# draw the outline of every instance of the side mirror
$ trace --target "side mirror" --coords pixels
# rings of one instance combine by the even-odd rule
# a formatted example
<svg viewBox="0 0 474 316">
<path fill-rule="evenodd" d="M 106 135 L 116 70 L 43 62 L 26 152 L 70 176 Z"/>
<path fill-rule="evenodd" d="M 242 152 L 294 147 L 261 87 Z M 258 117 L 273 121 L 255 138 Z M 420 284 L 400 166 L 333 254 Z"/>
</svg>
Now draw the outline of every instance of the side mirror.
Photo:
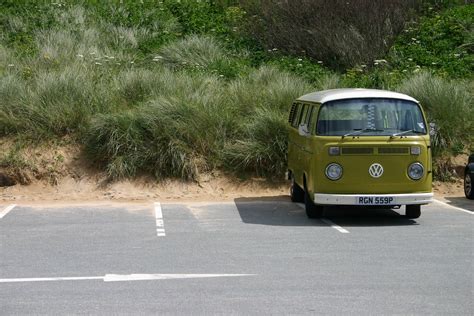
<svg viewBox="0 0 474 316">
<path fill-rule="evenodd" d="M 307 124 L 300 124 L 298 130 L 300 136 L 304 136 L 306 137 L 310 135 Z"/>
<path fill-rule="evenodd" d="M 429 132 L 430 136 L 434 136 L 436 135 L 438 130 L 437 127 L 436 123 L 432 123 L 434 122 L 430 123 L 429 124 Z"/>
</svg>

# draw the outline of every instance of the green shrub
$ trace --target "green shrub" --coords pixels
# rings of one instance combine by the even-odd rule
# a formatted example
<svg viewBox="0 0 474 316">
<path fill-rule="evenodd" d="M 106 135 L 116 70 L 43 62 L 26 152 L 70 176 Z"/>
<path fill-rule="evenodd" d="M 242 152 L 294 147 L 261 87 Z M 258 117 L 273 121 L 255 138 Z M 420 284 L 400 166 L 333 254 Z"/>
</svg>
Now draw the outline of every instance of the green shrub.
<svg viewBox="0 0 474 316">
<path fill-rule="evenodd" d="M 211 64 L 225 57 L 225 52 L 213 38 L 209 37 L 204 37 L 195 35 L 191 35 L 183 39 L 175 41 L 161 48 L 159 52 L 164 61 L 174 67 L 207 67 Z"/>
<path fill-rule="evenodd" d="M 265 66 L 251 72 L 247 77 L 240 78 L 234 81 L 229 84 L 229 99 L 238 110 L 245 116 L 250 114 L 257 108 L 261 107 L 278 110 L 283 112 L 287 111 L 292 102 L 295 98 L 313 90 L 310 84 L 304 80 L 288 73 L 280 71 L 274 67 Z"/>
<path fill-rule="evenodd" d="M 135 105 L 139 103 L 149 99 L 156 88 L 156 85 L 159 84 L 156 73 L 150 70 L 142 69 L 131 69 L 120 72 L 117 78 L 117 89 L 119 94 L 123 99 L 128 106 Z"/>
<path fill-rule="evenodd" d="M 396 68 L 411 71 L 417 67 L 421 67 L 433 71 L 437 74 L 445 77 L 448 76 L 454 78 L 473 78 L 474 70 L 474 5 L 457 6 L 432 16 L 421 17 L 419 21 L 411 24 L 397 39 L 390 52 L 389 59 Z"/>
<path fill-rule="evenodd" d="M 140 123 L 140 117 L 135 113 L 128 111 L 126 112 L 96 116 L 92 122 L 87 132 L 86 145 L 86 151 L 94 160 L 105 165 L 108 174 L 111 178 L 116 179 L 126 177 L 134 177 L 139 169 L 146 165 L 148 153 L 151 144 L 148 143 L 149 139 L 144 138 L 144 128 Z"/>
<path fill-rule="evenodd" d="M 275 109 L 261 108 L 256 111 L 244 125 L 244 130 L 243 137 L 233 140 L 226 144 L 223 150 L 223 158 L 226 168 L 233 171 L 240 172 L 250 171 L 262 176 L 267 176 L 271 178 L 281 178 L 286 170 L 287 164 L 287 149 L 288 135 L 286 115 L 282 114 L 281 110 Z"/>
<path fill-rule="evenodd" d="M 250 15 L 249 33 L 261 42 L 266 48 L 271 49 L 277 48 L 293 54 L 308 56 L 316 60 L 320 60 L 338 69 L 354 66 L 361 63 L 366 63 L 382 56 L 388 51 L 394 39 L 403 29 L 405 23 L 410 17 L 410 10 L 417 6 L 417 1 L 396 0 L 388 1 L 362 1 L 350 2 L 346 1 L 302 0 L 285 1 L 269 0 L 251 0 L 243 2 Z"/>
<path fill-rule="evenodd" d="M 472 88 L 470 90 L 466 83 L 458 81 L 449 81 L 435 76 L 427 72 L 421 72 L 404 81 L 402 85 L 398 87 L 398 90 L 412 96 L 420 101 L 426 112 L 430 122 L 436 123 L 438 132 L 436 136 L 432 139 L 434 154 L 440 156 L 444 150 L 448 150 L 453 146 L 459 147 L 460 142 L 464 148 L 470 146 L 474 140 L 474 114 Z"/>
</svg>

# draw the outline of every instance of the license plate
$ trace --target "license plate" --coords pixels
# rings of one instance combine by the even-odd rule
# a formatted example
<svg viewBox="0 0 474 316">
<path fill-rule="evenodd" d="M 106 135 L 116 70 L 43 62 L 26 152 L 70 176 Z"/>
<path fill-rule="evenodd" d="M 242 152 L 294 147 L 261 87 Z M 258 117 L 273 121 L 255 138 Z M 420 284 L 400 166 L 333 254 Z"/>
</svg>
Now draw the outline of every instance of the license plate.
<svg viewBox="0 0 474 316">
<path fill-rule="evenodd" d="M 356 204 L 361 205 L 396 205 L 395 197 L 391 196 L 382 196 L 384 197 L 376 196 L 359 196 L 357 197 L 356 198 Z"/>
</svg>

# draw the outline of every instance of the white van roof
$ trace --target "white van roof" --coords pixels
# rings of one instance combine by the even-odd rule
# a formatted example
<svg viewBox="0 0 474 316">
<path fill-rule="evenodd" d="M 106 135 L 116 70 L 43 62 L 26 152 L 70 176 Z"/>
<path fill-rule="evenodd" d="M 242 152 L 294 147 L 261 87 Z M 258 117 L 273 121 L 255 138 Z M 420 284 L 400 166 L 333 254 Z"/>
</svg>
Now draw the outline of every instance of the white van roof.
<svg viewBox="0 0 474 316">
<path fill-rule="evenodd" d="M 414 102 L 419 103 L 416 99 L 404 94 L 390 91 L 373 89 L 349 88 L 347 89 L 334 89 L 314 92 L 302 96 L 297 99 L 299 101 L 314 102 L 319 103 L 323 103 L 331 101 L 344 99 L 365 98 L 385 98 L 398 99 L 410 101 Z"/>
</svg>

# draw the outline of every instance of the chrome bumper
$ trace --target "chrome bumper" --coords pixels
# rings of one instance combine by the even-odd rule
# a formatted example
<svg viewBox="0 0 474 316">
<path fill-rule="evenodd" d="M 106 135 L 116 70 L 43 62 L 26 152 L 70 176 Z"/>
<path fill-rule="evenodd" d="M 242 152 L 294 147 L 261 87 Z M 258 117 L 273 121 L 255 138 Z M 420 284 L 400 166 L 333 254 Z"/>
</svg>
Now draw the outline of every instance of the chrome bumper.
<svg viewBox="0 0 474 316">
<path fill-rule="evenodd" d="M 325 205 L 406 205 L 427 204 L 433 202 L 433 193 L 392 194 L 330 194 L 314 193 L 314 203 Z M 388 201 L 386 200 L 393 197 L 393 203 L 376 203 L 376 201 Z"/>
</svg>

